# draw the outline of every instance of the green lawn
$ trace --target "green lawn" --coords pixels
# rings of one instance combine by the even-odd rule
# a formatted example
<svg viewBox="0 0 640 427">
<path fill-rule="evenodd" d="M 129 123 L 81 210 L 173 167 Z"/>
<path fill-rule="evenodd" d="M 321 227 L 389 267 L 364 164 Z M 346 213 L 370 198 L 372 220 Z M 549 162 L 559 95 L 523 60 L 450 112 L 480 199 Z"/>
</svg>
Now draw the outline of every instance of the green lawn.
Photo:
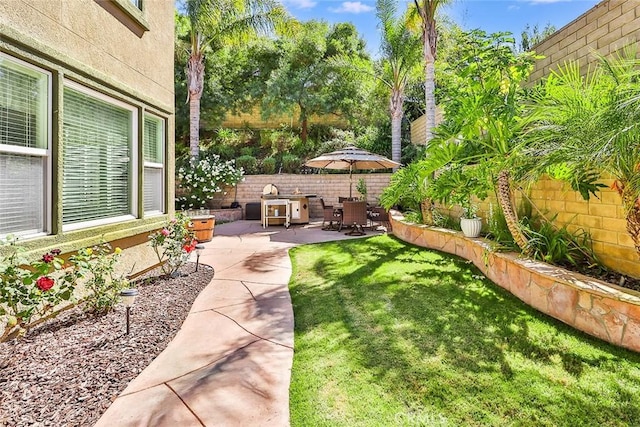
<svg viewBox="0 0 640 427">
<path fill-rule="evenodd" d="M 412 246 L 388 236 L 377 236 L 371 238 L 304 246 L 292 249 L 293 273 L 290 287 L 295 313 L 295 349 L 290 396 L 291 426 L 397 426 L 475 426 L 615 426 L 640 425 L 640 354 L 620 349 L 590 337 L 528 307 L 487 279 L 471 264 L 460 258 Z"/>
</svg>

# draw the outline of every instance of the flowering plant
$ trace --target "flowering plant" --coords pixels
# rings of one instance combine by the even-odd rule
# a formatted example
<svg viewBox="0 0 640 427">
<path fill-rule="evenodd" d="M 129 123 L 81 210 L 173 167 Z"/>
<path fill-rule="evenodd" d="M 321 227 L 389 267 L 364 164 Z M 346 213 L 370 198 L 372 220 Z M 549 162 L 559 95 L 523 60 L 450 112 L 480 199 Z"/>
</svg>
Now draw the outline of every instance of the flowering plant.
<svg viewBox="0 0 640 427">
<path fill-rule="evenodd" d="M 6 256 L 0 256 L 0 318 L 5 321 L 5 329 L 2 335 L 3 339 L 15 333 L 24 334 L 30 325 L 33 317 L 41 318 L 53 311 L 58 304 L 64 301 L 70 301 L 73 297 L 73 292 L 80 274 L 75 267 L 64 267 L 64 262 L 59 256 L 61 250 L 55 249 L 44 254 L 40 260 L 30 262 L 26 257 L 24 249 L 16 245 L 17 238 L 9 236 L 4 241 L 0 241 L 0 246 L 9 246 Z"/>
<path fill-rule="evenodd" d="M 225 186 L 231 186 L 239 182 L 244 173 L 243 168 L 237 168 L 234 161 L 222 161 L 219 155 L 215 154 L 206 155 L 206 153 L 197 160 L 191 160 L 185 165 L 178 168 L 178 188 L 183 190 L 183 194 L 176 199 L 178 209 L 183 209 L 204 208 L 209 200 L 211 200 L 215 194 L 221 192 Z"/>
<path fill-rule="evenodd" d="M 170 275 L 176 272 L 188 259 L 189 255 L 195 248 L 197 241 L 194 237 L 194 233 L 189 229 L 190 219 L 182 213 L 178 212 L 175 218 L 171 220 L 160 230 L 151 234 L 149 237 L 151 245 L 159 260 L 162 265 L 163 274 Z"/>
<path fill-rule="evenodd" d="M 70 257 L 70 261 L 74 263 L 79 268 L 80 274 L 86 279 L 83 283 L 88 292 L 84 300 L 87 311 L 99 314 L 103 314 L 111 310 L 118 301 L 120 292 L 124 288 L 128 287 L 129 283 L 127 279 L 122 275 L 116 274 L 115 266 L 121 255 L 122 250 L 118 247 L 112 252 L 112 246 L 106 242 L 92 247 L 80 249 L 75 256 Z"/>
</svg>

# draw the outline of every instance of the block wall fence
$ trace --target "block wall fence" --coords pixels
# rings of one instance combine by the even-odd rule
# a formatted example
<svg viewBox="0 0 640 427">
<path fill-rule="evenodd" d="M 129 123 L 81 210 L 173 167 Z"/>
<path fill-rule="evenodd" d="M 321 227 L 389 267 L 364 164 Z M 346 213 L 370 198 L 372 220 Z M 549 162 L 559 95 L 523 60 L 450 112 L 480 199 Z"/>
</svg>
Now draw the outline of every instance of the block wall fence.
<svg viewBox="0 0 640 427">
<path fill-rule="evenodd" d="M 568 61 L 578 61 L 582 70 L 586 72 L 586 65 L 592 63 L 598 59 L 595 53 L 606 56 L 614 53 L 628 44 L 637 43 L 640 39 L 640 2 L 635 0 L 604 0 L 532 48 L 537 53 L 545 57 L 536 62 L 534 70 L 530 77 L 530 82 L 535 82 L 548 75 L 554 69 Z"/>
<path fill-rule="evenodd" d="M 220 126 L 224 128 L 239 129 L 245 128 L 258 129 L 276 129 L 283 125 L 293 127 L 300 127 L 299 114 L 297 110 L 291 114 L 284 114 L 272 116 L 268 120 L 264 120 L 261 115 L 261 111 L 259 107 L 255 106 L 249 111 L 236 114 L 228 112 Z M 320 124 L 342 128 L 346 126 L 346 122 L 341 116 L 335 115 L 330 115 L 318 116 L 314 115 L 309 118 L 309 125 L 316 124 Z"/>
<path fill-rule="evenodd" d="M 222 206 L 228 206 L 236 200 L 244 210 L 246 203 L 260 202 L 263 189 L 267 184 L 273 184 L 278 188 L 279 194 L 292 194 L 296 189 L 305 194 L 314 194 L 318 196 L 309 199 L 310 211 L 310 218 L 322 218 L 323 214 L 320 202 L 321 196 L 327 204 L 337 203 L 339 196 L 349 196 L 349 174 L 325 174 L 321 173 L 300 175 L 295 174 L 259 175 L 247 175 L 237 186 L 237 196 L 234 188 L 228 188 L 222 201 Z M 366 180 L 368 192 L 368 202 L 375 204 L 383 189 L 388 186 L 391 174 L 387 173 L 370 173 L 366 174 L 353 174 L 352 196 L 360 196 L 356 190 L 356 184 L 361 177 Z"/>
</svg>

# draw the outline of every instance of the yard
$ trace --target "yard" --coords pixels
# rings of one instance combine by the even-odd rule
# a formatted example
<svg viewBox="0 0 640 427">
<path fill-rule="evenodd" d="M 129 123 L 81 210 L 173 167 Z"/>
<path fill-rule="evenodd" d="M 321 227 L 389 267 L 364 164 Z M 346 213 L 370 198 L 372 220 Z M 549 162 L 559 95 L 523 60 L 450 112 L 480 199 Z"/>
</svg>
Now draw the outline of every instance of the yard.
<svg viewBox="0 0 640 427">
<path fill-rule="evenodd" d="M 474 266 L 460 258 L 412 246 L 387 235 L 370 238 L 298 247 L 291 251 L 294 268 L 290 288 L 295 314 L 295 349 L 290 396 L 291 425 L 295 426 L 378 425 L 572 425 L 624 426 L 640 424 L 640 355 L 613 346 L 579 332 L 529 307 L 482 276 Z"/>
</svg>

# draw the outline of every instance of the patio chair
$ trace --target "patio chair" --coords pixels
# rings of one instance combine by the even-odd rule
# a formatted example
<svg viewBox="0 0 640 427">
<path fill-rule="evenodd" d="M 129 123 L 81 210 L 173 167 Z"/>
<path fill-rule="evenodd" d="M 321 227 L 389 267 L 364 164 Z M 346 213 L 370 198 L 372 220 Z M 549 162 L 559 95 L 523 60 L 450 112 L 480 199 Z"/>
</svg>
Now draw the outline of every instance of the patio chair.
<svg viewBox="0 0 640 427">
<path fill-rule="evenodd" d="M 363 227 L 367 225 L 368 220 L 367 215 L 367 207 L 365 201 L 345 201 L 343 204 L 343 218 L 342 225 L 349 227 L 353 227 L 351 231 L 345 234 L 352 235 L 362 235 L 366 234 Z"/>
<path fill-rule="evenodd" d="M 389 217 L 388 211 L 387 211 L 382 207 L 373 207 L 368 210 L 368 216 L 371 223 L 371 227 L 384 226 L 387 232 L 391 231 L 391 223 Z"/>
<path fill-rule="evenodd" d="M 341 203 L 345 202 L 346 201 L 358 201 L 358 198 L 356 197 L 341 197 L 339 196 L 338 198 L 338 202 Z"/>
<path fill-rule="evenodd" d="M 325 205 L 324 200 L 320 197 L 320 201 L 323 211 L 323 217 L 322 230 L 336 230 L 340 229 L 341 224 L 342 220 L 342 213 L 339 209 L 335 209 L 332 205 Z M 328 220 L 328 225 L 325 225 Z"/>
</svg>

